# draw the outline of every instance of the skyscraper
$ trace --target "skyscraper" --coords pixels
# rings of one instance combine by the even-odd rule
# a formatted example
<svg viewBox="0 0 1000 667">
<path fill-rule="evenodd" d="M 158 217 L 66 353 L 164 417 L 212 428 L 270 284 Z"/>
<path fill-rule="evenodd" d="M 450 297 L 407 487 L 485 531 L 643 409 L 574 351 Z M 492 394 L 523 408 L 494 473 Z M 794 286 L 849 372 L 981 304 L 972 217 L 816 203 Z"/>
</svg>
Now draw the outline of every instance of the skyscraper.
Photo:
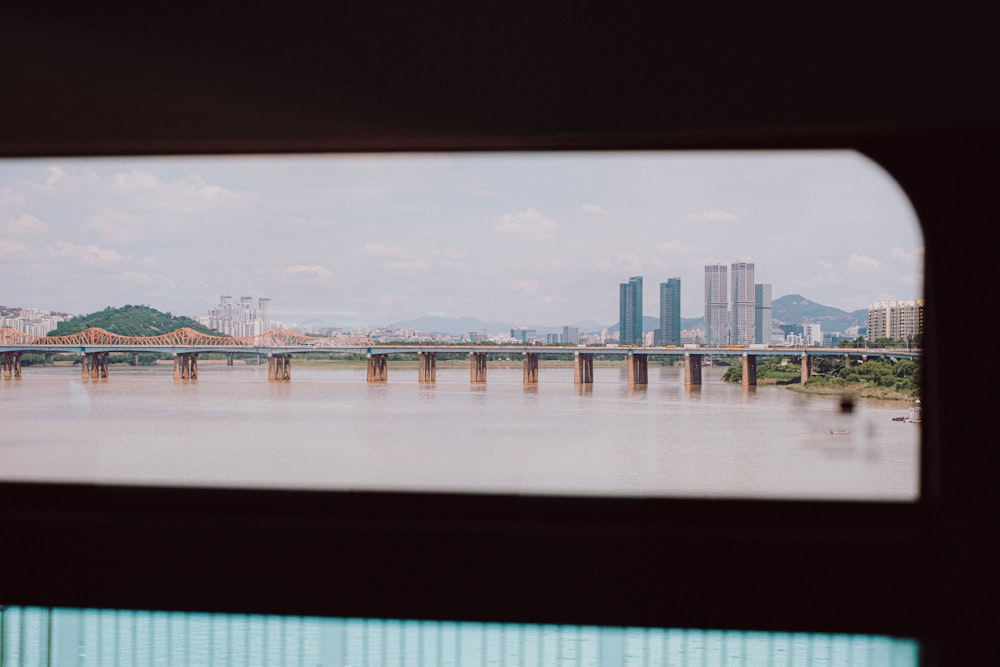
<svg viewBox="0 0 1000 667">
<path fill-rule="evenodd" d="M 761 344 L 771 344 L 772 314 L 772 297 L 770 284 L 757 284 L 755 287 L 755 335 L 754 342 Z"/>
<path fill-rule="evenodd" d="M 671 278 L 660 284 L 660 339 L 659 343 L 665 345 L 680 345 L 680 319 L 681 283 L 680 278 Z"/>
<path fill-rule="evenodd" d="M 635 345 L 642 346 L 643 328 L 643 310 L 642 277 L 630 277 L 628 283 L 620 283 L 620 344 Z"/>
<path fill-rule="evenodd" d="M 725 344 L 728 340 L 728 293 L 727 266 L 720 264 L 705 266 L 705 312 L 704 316 L 705 338 L 706 345 L 718 345 Z"/>
<path fill-rule="evenodd" d="M 755 342 L 755 319 L 756 301 L 754 277 L 754 263 L 739 262 L 731 264 L 731 276 L 730 343 L 740 345 L 748 345 Z"/>
<path fill-rule="evenodd" d="M 258 308 L 259 316 L 263 323 L 263 328 L 265 332 L 271 329 L 269 310 L 271 298 L 265 297 L 260 297 L 258 300 Z"/>
</svg>

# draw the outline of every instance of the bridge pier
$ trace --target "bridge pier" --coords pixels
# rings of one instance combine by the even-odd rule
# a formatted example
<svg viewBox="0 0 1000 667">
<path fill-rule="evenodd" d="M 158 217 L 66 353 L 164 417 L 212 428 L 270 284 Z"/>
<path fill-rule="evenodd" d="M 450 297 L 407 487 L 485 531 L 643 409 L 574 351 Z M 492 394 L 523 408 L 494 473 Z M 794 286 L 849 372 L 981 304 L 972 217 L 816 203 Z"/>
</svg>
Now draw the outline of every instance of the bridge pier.
<svg viewBox="0 0 1000 667">
<path fill-rule="evenodd" d="M 418 382 L 421 384 L 432 384 L 436 383 L 436 353 L 428 352 L 418 352 Z"/>
<path fill-rule="evenodd" d="M 108 352 L 99 352 L 97 353 L 83 353 L 81 361 L 82 363 L 82 378 L 87 379 L 106 379 L 108 376 Z"/>
<path fill-rule="evenodd" d="M 133 352 L 131 365 L 134 367 L 138 367 L 140 363 L 140 353 L 138 352 Z"/>
<path fill-rule="evenodd" d="M 688 353 L 684 355 L 685 382 L 685 386 L 701 386 L 702 382 L 702 354 L 692 354 Z"/>
<path fill-rule="evenodd" d="M 174 355 L 174 380 L 197 380 L 197 361 L 198 353 L 178 353 Z"/>
<path fill-rule="evenodd" d="M 648 382 L 648 357 L 644 354 L 635 354 L 630 352 L 627 356 L 628 380 L 628 385 L 633 386 L 646 385 Z"/>
<path fill-rule="evenodd" d="M 485 384 L 487 380 L 487 353 L 473 352 L 470 355 L 470 382 L 473 384 Z"/>
<path fill-rule="evenodd" d="M 801 381 L 803 384 L 811 377 L 812 367 L 812 358 L 807 354 L 803 354 L 801 358 Z"/>
<path fill-rule="evenodd" d="M 539 384 L 538 383 L 539 353 L 522 353 L 523 359 L 523 382 L 525 386 L 530 386 Z"/>
<path fill-rule="evenodd" d="M 234 353 L 230 352 L 226 354 L 227 366 L 233 366 L 234 364 Z"/>
<path fill-rule="evenodd" d="M 4 380 L 20 379 L 21 375 L 21 352 L 5 352 L 0 359 L 0 365 L 2 365 L 2 372 Z"/>
<path fill-rule="evenodd" d="M 585 384 L 588 385 L 593 384 L 593 353 L 584 353 L 576 352 L 574 355 L 574 384 L 579 385 Z"/>
<path fill-rule="evenodd" d="M 367 381 L 370 383 L 382 383 L 387 382 L 387 364 L 388 354 L 369 354 L 367 361 Z"/>
<path fill-rule="evenodd" d="M 268 357 L 268 381 L 291 381 L 291 376 L 290 368 L 291 364 L 291 354 L 270 354 Z"/>
<path fill-rule="evenodd" d="M 757 365 L 757 359 L 756 355 L 743 354 L 742 363 L 742 385 L 745 387 L 756 386 L 757 382 L 757 377 L 756 373 Z"/>
</svg>

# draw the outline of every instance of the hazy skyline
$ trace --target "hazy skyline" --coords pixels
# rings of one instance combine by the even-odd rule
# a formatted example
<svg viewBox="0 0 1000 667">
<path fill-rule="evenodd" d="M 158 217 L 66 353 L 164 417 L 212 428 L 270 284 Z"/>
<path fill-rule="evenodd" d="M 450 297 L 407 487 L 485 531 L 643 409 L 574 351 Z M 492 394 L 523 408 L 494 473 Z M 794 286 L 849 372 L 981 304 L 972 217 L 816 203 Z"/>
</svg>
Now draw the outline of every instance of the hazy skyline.
<svg viewBox="0 0 1000 667">
<path fill-rule="evenodd" d="M 286 323 L 380 326 L 430 315 L 509 321 L 512 326 L 558 326 L 590 321 L 617 323 L 619 284 L 636 275 L 645 279 L 644 315 L 658 314 L 658 284 L 676 276 L 682 279 L 682 317 L 703 316 L 704 265 L 754 262 L 756 282 L 772 284 L 774 298 L 795 293 L 822 304 L 852 311 L 878 301 L 922 298 L 923 239 L 912 208 L 897 184 L 870 160 L 850 151 L 811 152 L 468 154 L 33 159 L 0 161 L 0 304 L 81 313 L 139 303 L 179 315 L 199 316 L 218 304 L 220 295 L 270 297 L 272 318 Z"/>
</svg>

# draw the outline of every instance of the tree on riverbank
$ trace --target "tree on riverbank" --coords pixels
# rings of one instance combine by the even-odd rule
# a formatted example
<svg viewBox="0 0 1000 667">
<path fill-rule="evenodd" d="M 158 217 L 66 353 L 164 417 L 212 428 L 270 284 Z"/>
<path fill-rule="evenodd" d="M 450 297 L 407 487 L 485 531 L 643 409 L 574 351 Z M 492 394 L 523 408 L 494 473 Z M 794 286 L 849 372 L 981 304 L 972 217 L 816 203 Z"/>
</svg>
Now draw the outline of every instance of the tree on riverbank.
<svg viewBox="0 0 1000 667">
<path fill-rule="evenodd" d="M 918 363 L 908 360 L 889 361 L 871 360 L 852 365 L 845 365 L 844 359 L 835 357 L 820 357 L 814 361 L 813 374 L 803 385 L 801 381 L 801 364 L 786 359 L 782 360 L 759 362 L 757 366 L 757 384 L 782 384 L 807 393 L 839 393 L 850 392 L 868 396 L 886 398 L 918 398 L 920 394 L 920 367 Z M 742 365 L 733 365 L 728 368 L 722 379 L 727 382 L 737 383 L 742 381 Z"/>
<path fill-rule="evenodd" d="M 154 336 L 172 332 L 184 328 L 188 328 L 211 335 L 222 335 L 217 332 L 202 325 L 190 318 L 161 312 L 148 306 L 137 306 L 127 305 L 120 308 L 108 308 L 90 314 L 77 316 L 57 324 L 56 328 L 47 334 L 53 336 L 66 336 L 81 332 L 89 328 L 98 328 L 116 334 L 126 336 Z M 112 354 L 108 359 L 108 364 L 120 364 L 136 362 L 140 365 L 153 365 L 159 360 L 168 359 L 169 355 L 161 353 L 144 352 L 137 355 L 130 353 Z M 79 355 L 54 355 L 36 354 L 24 356 L 23 365 L 41 365 L 69 361 L 80 363 Z"/>
</svg>

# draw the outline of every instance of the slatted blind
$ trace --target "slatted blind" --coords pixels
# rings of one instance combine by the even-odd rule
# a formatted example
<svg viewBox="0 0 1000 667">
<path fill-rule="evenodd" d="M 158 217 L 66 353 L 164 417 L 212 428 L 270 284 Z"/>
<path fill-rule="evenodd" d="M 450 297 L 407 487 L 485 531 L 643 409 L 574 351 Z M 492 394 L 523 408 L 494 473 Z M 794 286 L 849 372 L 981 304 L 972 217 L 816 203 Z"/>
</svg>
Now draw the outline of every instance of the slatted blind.
<svg viewBox="0 0 1000 667">
<path fill-rule="evenodd" d="M 0 607 L 0 667 L 484 667 L 537 667 L 555 665 L 566 667 L 724 667 L 741 666 L 916 667 L 919 662 L 919 644 L 912 639 L 861 635 L 751 632 L 720 630 L 637 628 L 302 617 L 23 607 Z"/>
</svg>

